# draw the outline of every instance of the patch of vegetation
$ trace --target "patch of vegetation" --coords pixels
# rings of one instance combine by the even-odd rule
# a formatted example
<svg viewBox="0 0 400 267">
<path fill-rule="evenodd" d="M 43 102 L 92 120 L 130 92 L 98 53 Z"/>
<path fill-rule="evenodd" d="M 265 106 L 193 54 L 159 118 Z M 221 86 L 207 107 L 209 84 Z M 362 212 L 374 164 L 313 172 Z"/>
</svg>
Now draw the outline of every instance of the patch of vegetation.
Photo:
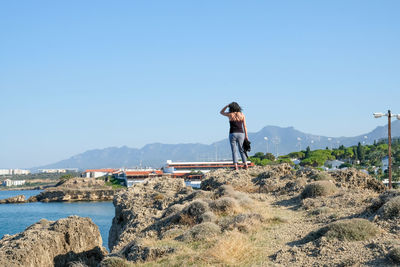
<svg viewBox="0 0 400 267">
<path fill-rule="evenodd" d="M 301 198 L 305 199 L 306 198 L 313 198 L 321 196 L 327 196 L 332 194 L 336 192 L 337 190 L 336 186 L 331 182 L 329 181 L 318 181 L 307 185 L 304 189 L 301 194 Z"/>
<path fill-rule="evenodd" d="M 396 247 L 394 248 L 389 252 L 388 256 L 390 260 L 396 264 L 400 264 L 400 247 Z"/>
<path fill-rule="evenodd" d="M 207 222 L 196 225 L 187 231 L 177 239 L 184 241 L 203 240 L 214 237 L 221 233 L 221 230 L 219 226 L 214 223 L 210 222 Z"/>
<path fill-rule="evenodd" d="M 310 233 L 306 238 L 308 242 L 324 236 L 328 239 L 337 239 L 343 241 L 359 241 L 366 240 L 375 236 L 379 231 L 378 227 L 374 224 L 365 219 L 355 218 L 356 219 L 351 219 L 340 221 L 335 222 L 318 230 L 318 231 Z"/>
<path fill-rule="evenodd" d="M 249 158 L 254 164 L 263 166 L 269 164 L 273 164 L 281 162 L 288 162 L 294 159 L 300 160 L 300 165 L 302 166 L 318 168 L 324 166 L 327 160 L 340 160 L 345 162 L 338 167 L 341 168 L 349 168 L 366 169 L 370 175 L 374 175 L 378 180 L 382 180 L 388 178 L 388 170 L 382 171 L 382 160 L 388 155 L 388 148 L 387 139 L 381 139 L 381 140 L 370 145 L 363 145 L 360 143 L 354 146 L 346 147 L 342 145 L 337 148 L 331 149 L 328 148 L 324 149 L 311 150 L 309 146 L 304 150 L 290 153 L 287 155 L 281 156 L 276 159 L 269 153 L 265 154 L 261 152 L 256 153 Z M 392 169 L 393 181 L 400 181 L 400 138 L 392 138 Z"/>
<path fill-rule="evenodd" d="M 333 180 L 334 180 L 332 176 L 329 173 L 325 172 L 320 172 L 318 173 L 312 177 L 315 181 Z"/>
<path fill-rule="evenodd" d="M 105 178 L 105 185 L 107 186 L 111 186 L 113 190 L 114 189 L 116 189 L 127 188 L 123 185 L 121 185 L 121 180 L 117 179 L 113 178 L 115 177 L 109 176 Z"/>
<path fill-rule="evenodd" d="M 62 176 L 67 175 L 72 175 L 72 177 L 79 177 L 81 173 L 72 171 L 67 171 L 67 173 L 34 173 L 23 175 L 7 175 L 1 176 L 1 178 L 15 180 L 26 180 L 39 179 L 48 180 L 46 179 L 53 180 L 57 180 L 61 178 Z"/>
<path fill-rule="evenodd" d="M 398 196 L 391 199 L 382 206 L 378 212 L 384 219 L 391 219 L 400 218 L 400 196 Z"/>
<path fill-rule="evenodd" d="M 237 202 L 234 198 L 230 197 L 222 197 L 214 201 L 210 204 L 211 209 L 217 213 L 226 215 L 229 214 L 233 214 L 237 213 L 240 209 L 240 208 Z"/>
<path fill-rule="evenodd" d="M 99 266 L 102 267 L 129 267 L 133 265 L 131 264 L 125 260 L 119 257 L 107 257 L 101 262 Z"/>
</svg>

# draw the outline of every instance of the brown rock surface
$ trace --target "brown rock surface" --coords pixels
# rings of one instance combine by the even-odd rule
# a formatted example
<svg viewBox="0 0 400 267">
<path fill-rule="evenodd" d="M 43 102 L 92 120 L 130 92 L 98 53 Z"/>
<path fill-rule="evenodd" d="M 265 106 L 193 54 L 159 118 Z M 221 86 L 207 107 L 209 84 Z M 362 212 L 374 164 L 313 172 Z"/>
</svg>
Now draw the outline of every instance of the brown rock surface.
<svg viewBox="0 0 400 267">
<path fill-rule="evenodd" d="M 130 242 L 135 239 L 156 236 L 158 233 L 147 228 L 156 222 L 163 214 L 165 209 L 175 203 L 181 201 L 191 193 L 192 189 L 186 186 L 183 179 L 162 178 L 157 178 L 149 179 L 145 182 L 134 186 L 123 192 L 117 193 L 114 199 L 115 215 L 110 231 L 108 243 L 111 251 L 114 252 L 120 250 Z"/>
<path fill-rule="evenodd" d="M 33 202 L 37 201 L 46 202 L 58 202 L 67 201 L 71 202 L 76 201 L 112 201 L 117 190 L 112 189 L 110 186 L 106 186 L 104 180 L 98 180 L 91 178 L 73 178 L 62 182 L 58 183 L 56 187 L 48 188 L 39 194 L 28 199 L 28 202 Z"/>
<path fill-rule="evenodd" d="M 47 202 L 54 202 L 71 201 L 69 202 L 78 201 L 112 201 L 114 197 L 116 191 L 112 189 L 68 189 L 50 188 L 52 189 L 47 189 L 38 195 L 27 200 L 30 202 L 36 201 Z"/>
<path fill-rule="evenodd" d="M 37 223 L 30 226 L 23 232 L 12 236 L 4 236 L 0 241 L 0 266 L 39 266 L 43 267 L 52 266 L 66 266 L 70 262 L 74 262 L 79 261 L 89 266 L 96 266 L 103 258 L 106 252 L 102 245 L 102 239 L 98 227 L 94 224 L 90 218 L 83 218 L 76 216 L 71 216 L 54 222 L 43 219 Z"/>
<path fill-rule="evenodd" d="M 23 195 L 19 195 L 17 196 L 16 196 L 5 199 L 0 200 L 0 204 L 4 204 L 17 203 L 25 203 L 26 201 L 25 196 Z"/>
</svg>

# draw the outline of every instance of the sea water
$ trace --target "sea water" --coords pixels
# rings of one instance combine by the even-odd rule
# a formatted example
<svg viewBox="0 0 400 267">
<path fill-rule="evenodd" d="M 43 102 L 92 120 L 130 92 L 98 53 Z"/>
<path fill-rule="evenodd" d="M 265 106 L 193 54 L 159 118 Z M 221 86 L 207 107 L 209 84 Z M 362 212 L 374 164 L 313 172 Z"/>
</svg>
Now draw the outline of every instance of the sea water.
<svg viewBox="0 0 400 267">
<path fill-rule="evenodd" d="M 106 202 L 51 202 L 45 203 L 39 202 L 16 204 L 0 204 L 0 239 L 6 234 L 12 235 L 23 231 L 29 226 L 37 222 L 42 218 L 53 221 L 61 218 L 65 218 L 71 215 L 77 215 L 83 217 L 89 217 L 99 228 L 102 238 L 104 247 L 108 249 L 108 236 L 109 232 L 115 212 L 114 206 L 110 200 Z M 0 199 L 3 199 L 19 195 L 24 195 L 27 199 L 31 196 L 39 194 L 42 191 L 36 190 L 17 190 L 15 191 L 0 191 Z"/>
</svg>

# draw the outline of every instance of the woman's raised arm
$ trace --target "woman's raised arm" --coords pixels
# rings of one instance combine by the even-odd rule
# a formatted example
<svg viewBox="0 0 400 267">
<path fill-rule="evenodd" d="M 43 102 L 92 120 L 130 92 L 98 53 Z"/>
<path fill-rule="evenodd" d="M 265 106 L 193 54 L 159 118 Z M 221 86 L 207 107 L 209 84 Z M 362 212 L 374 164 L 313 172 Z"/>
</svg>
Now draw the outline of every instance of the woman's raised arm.
<svg viewBox="0 0 400 267">
<path fill-rule="evenodd" d="M 229 116 L 229 113 L 224 111 L 230 106 L 228 105 L 226 105 L 220 112 L 221 115 L 225 116 Z"/>
</svg>

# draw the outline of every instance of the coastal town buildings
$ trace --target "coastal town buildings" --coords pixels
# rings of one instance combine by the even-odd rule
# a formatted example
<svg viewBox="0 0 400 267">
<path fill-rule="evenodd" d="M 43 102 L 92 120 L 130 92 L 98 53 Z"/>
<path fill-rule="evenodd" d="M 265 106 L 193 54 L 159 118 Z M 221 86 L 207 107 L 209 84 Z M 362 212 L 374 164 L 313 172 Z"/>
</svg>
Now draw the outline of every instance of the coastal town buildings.
<svg viewBox="0 0 400 267">
<path fill-rule="evenodd" d="M 199 184 L 205 173 L 206 173 L 212 170 L 223 168 L 235 168 L 232 161 L 199 162 L 174 162 L 169 159 L 161 169 L 147 168 L 123 169 L 113 169 L 109 168 L 101 169 L 87 169 L 81 176 L 88 178 L 96 178 L 106 176 L 111 176 L 119 180 L 128 187 L 130 187 L 137 183 L 143 182 L 145 179 L 164 176 L 176 178 L 183 178 L 187 182 L 193 184 Z M 248 162 L 249 167 L 253 167 L 255 163 Z"/>
<path fill-rule="evenodd" d="M 225 161 L 203 162 L 174 162 L 168 159 L 166 163 L 162 169 L 164 173 L 170 174 L 174 177 L 180 177 L 188 179 L 201 179 L 204 174 L 212 170 L 223 168 L 234 168 L 234 164 L 233 161 Z M 254 163 L 248 161 L 248 166 L 253 168 Z M 239 163 L 239 167 L 243 167 L 241 163 Z"/>
<path fill-rule="evenodd" d="M 12 186 L 18 186 L 23 185 L 25 184 L 25 180 L 13 180 L 7 179 L 3 181 L 3 186 L 9 187 Z"/>
<path fill-rule="evenodd" d="M 18 169 L 0 169 L 0 175 L 26 175 L 32 173 L 28 170 Z"/>
<path fill-rule="evenodd" d="M 66 173 L 67 171 L 67 169 L 39 169 L 39 172 L 42 173 Z"/>
<path fill-rule="evenodd" d="M 125 185 L 128 187 L 130 187 L 133 185 L 144 181 L 144 179 L 158 177 L 160 177 L 164 175 L 163 171 L 158 169 L 146 168 L 145 169 L 141 168 L 142 169 L 124 169 L 114 173 L 114 177 L 118 179 L 123 180 Z"/>
<path fill-rule="evenodd" d="M 89 169 L 84 172 L 83 176 L 87 178 L 96 178 L 104 176 L 113 175 L 114 173 L 119 171 L 119 169 L 116 169 L 107 168 L 103 169 Z"/>
<path fill-rule="evenodd" d="M 324 165 L 326 166 L 330 166 L 328 168 L 328 170 L 335 170 L 339 169 L 340 166 L 345 163 L 344 161 L 336 160 L 329 160 L 327 161 L 326 161 Z"/>
</svg>

